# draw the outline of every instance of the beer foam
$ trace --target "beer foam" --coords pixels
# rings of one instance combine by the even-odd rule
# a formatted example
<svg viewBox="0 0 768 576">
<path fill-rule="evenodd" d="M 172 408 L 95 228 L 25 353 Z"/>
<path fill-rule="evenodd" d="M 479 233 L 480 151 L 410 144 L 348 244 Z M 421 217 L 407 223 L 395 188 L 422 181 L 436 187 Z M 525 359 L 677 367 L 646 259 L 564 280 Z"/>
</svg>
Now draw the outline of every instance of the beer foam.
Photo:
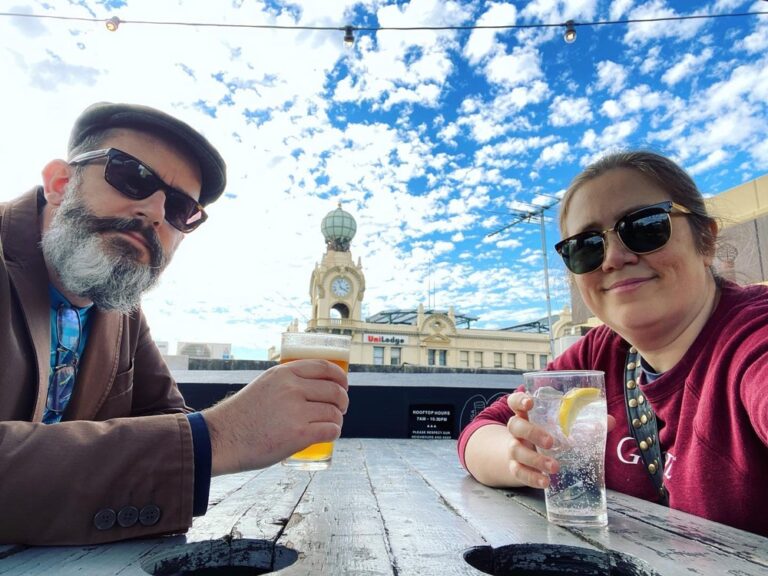
<svg viewBox="0 0 768 576">
<path fill-rule="evenodd" d="M 323 359 L 331 361 L 342 361 L 347 362 L 349 359 L 349 349 L 344 347 L 320 347 L 293 345 L 282 347 L 280 357 L 282 362 L 287 360 L 304 359 Z"/>
</svg>

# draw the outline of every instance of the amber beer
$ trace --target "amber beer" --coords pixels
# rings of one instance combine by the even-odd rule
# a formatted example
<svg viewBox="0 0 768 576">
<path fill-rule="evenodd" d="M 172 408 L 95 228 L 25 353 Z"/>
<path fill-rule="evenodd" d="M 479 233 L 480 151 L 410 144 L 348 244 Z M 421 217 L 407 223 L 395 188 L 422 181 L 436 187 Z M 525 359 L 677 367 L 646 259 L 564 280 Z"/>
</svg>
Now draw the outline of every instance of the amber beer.
<svg viewBox="0 0 768 576">
<path fill-rule="evenodd" d="M 350 336 L 320 333 L 306 333 L 291 332 L 282 334 L 280 360 L 281 364 L 302 359 L 325 359 L 341 367 L 344 371 L 348 373 L 351 340 Z M 320 470 L 327 469 L 331 464 L 333 449 L 333 441 L 314 444 L 294 454 L 282 462 L 284 465 L 298 468 L 305 470 Z"/>
</svg>

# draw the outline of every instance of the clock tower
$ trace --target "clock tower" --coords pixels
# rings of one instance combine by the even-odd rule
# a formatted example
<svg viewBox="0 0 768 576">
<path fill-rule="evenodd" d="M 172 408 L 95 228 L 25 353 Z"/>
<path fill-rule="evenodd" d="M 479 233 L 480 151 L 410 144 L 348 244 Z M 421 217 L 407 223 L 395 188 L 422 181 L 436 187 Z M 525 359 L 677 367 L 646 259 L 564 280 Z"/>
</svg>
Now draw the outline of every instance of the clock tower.
<svg viewBox="0 0 768 576">
<path fill-rule="evenodd" d="M 326 244 L 326 251 L 320 263 L 316 265 L 312 273 L 310 283 L 310 295 L 312 307 L 312 316 L 308 327 L 310 331 L 353 333 L 354 328 L 361 320 L 361 306 L 365 290 L 365 279 L 360 261 L 354 264 L 349 248 L 356 231 L 356 222 L 350 214 L 342 209 L 340 203 L 338 208 L 328 213 L 322 220 L 321 228 Z"/>
</svg>

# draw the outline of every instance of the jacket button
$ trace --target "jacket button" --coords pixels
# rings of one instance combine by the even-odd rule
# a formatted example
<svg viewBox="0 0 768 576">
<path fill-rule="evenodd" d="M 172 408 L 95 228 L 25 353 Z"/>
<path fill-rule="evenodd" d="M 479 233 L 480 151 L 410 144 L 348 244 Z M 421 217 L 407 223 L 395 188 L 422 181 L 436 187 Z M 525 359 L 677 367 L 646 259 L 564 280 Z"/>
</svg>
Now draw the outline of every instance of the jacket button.
<svg viewBox="0 0 768 576">
<path fill-rule="evenodd" d="M 132 526 L 136 524 L 139 518 L 139 511 L 136 507 L 132 506 L 126 506 L 121 509 L 117 515 L 117 523 L 122 527 L 127 528 Z"/>
<path fill-rule="evenodd" d="M 149 504 L 142 508 L 139 514 L 139 522 L 144 526 L 153 526 L 159 521 L 161 513 L 160 509 L 157 505 Z"/>
<path fill-rule="evenodd" d="M 104 508 L 96 513 L 93 522 L 96 529 L 101 530 L 107 530 L 113 527 L 115 523 L 116 519 L 116 515 L 115 511 L 109 508 Z"/>
</svg>

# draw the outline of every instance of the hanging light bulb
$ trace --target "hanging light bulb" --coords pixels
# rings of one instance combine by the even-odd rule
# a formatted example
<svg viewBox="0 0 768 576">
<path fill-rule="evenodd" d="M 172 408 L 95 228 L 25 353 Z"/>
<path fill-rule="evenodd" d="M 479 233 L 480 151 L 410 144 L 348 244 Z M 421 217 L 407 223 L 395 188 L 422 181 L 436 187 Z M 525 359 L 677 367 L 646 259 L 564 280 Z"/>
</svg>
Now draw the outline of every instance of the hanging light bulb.
<svg viewBox="0 0 768 576">
<path fill-rule="evenodd" d="M 105 23 L 107 30 L 113 32 L 117 31 L 118 28 L 120 23 L 120 19 L 116 16 L 112 16 L 114 17 L 109 18 Z"/>
<path fill-rule="evenodd" d="M 577 36 L 575 28 L 575 24 L 573 20 L 569 20 L 565 23 L 566 27 L 566 30 L 563 36 L 565 42 L 570 44 L 575 41 Z"/>
<path fill-rule="evenodd" d="M 354 45 L 354 41 L 353 28 L 352 26 L 346 26 L 344 29 L 345 32 L 344 39 L 343 39 L 345 47 L 350 48 Z"/>
</svg>

